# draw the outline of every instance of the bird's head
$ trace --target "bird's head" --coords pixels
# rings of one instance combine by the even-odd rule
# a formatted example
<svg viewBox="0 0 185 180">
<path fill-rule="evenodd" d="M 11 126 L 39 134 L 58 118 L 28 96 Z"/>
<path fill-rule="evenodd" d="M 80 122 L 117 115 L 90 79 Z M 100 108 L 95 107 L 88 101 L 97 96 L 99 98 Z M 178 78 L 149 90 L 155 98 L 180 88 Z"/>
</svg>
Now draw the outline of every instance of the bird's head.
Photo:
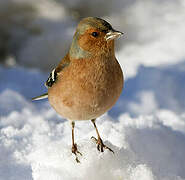
<svg viewBox="0 0 185 180">
<path fill-rule="evenodd" d="M 114 30 L 110 24 L 104 20 L 99 18 L 93 17 L 89 17 L 81 20 L 77 27 L 70 50 L 70 55 L 75 58 L 87 58 L 92 56 L 96 56 L 109 53 L 114 53 L 114 40 L 122 35 L 123 33 L 119 31 Z"/>
</svg>

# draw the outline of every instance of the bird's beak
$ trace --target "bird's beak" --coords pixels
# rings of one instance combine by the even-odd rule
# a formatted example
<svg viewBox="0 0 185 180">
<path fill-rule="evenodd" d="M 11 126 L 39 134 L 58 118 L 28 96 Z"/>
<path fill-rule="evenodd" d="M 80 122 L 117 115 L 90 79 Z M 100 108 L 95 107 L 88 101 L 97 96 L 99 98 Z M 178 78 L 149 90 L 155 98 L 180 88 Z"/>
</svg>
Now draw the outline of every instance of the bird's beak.
<svg viewBox="0 0 185 180">
<path fill-rule="evenodd" d="M 110 30 L 105 36 L 106 41 L 112 40 L 117 38 L 124 34 L 125 33 L 123 33 L 119 31 L 114 30 Z"/>
</svg>

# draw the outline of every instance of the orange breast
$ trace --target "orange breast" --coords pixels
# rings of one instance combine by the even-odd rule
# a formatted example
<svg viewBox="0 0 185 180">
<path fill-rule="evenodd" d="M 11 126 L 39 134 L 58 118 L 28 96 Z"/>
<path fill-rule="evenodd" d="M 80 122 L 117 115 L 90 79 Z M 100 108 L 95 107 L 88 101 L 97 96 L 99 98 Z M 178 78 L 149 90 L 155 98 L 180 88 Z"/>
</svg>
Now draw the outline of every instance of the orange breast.
<svg viewBox="0 0 185 180">
<path fill-rule="evenodd" d="M 70 65 L 63 70 L 58 76 L 57 82 L 50 88 L 48 90 L 48 95 L 49 101 L 52 107 L 63 117 L 67 119 L 74 120 L 88 120 L 96 118 L 100 116 L 110 109 L 115 103 L 119 97 L 121 93 L 123 86 L 123 75 L 119 64 L 115 58 L 113 59 L 105 59 L 107 60 L 95 59 L 91 60 L 91 59 L 86 60 L 82 59 L 80 60 L 73 60 Z"/>
</svg>

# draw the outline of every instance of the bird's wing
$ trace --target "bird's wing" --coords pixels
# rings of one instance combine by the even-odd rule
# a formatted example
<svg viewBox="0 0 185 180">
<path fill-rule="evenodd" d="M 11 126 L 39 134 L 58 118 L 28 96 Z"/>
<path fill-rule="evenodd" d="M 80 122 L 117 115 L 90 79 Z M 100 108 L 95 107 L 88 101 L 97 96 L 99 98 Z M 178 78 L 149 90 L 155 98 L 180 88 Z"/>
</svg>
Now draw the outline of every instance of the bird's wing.
<svg viewBox="0 0 185 180">
<path fill-rule="evenodd" d="M 50 75 L 45 83 L 45 85 L 48 89 L 49 88 L 56 82 L 57 78 L 57 74 L 59 73 L 66 67 L 70 64 L 70 59 L 68 53 L 61 61 L 58 66 L 54 69 L 53 70 L 50 74 Z M 32 101 L 39 100 L 43 99 L 48 98 L 48 93 L 44 93 L 46 94 L 43 94 L 39 96 L 32 98 Z"/>
<path fill-rule="evenodd" d="M 53 84 L 57 81 L 57 77 L 58 73 L 59 73 L 66 67 L 70 64 L 70 59 L 68 53 L 61 61 L 55 69 L 53 69 L 51 73 L 50 74 L 50 75 L 45 83 L 45 86 L 48 88 L 52 87 Z"/>
</svg>

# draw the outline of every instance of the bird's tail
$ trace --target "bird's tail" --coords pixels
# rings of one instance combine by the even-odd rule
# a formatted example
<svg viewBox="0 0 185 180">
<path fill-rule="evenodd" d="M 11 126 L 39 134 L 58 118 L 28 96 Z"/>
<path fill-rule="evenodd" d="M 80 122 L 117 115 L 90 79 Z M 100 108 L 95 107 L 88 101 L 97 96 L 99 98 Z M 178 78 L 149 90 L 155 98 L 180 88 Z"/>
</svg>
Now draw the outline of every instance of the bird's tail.
<svg viewBox="0 0 185 180">
<path fill-rule="evenodd" d="M 48 93 L 44 93 L 46 94 L 43 94 L 39 96 L 32 98 L 32 101 L 39 100 L 43 99 L 48 98 Z"/>
</svg>

